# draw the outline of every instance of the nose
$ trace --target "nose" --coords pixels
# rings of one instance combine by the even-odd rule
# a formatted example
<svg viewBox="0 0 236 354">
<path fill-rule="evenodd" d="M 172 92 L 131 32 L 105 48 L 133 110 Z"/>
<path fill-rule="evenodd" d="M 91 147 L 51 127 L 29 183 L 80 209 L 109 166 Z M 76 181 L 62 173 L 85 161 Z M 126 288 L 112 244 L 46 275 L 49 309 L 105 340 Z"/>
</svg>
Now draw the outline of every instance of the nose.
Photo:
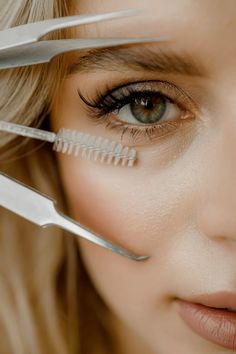
<svg viewBox="0 0 236 354">
<path fill-rule="evenodd" d="M 206 154 L 203 158 L 203 168 L 201 174 L 200 186 L 198 196 L 198 202 L 197 221 L 198 227 L 203 234 L 215 241 L 223 241 L 236 247 L 236 114 L 232 119 L 232 124 L 223 123 L 219 129 L 216 129 L 214 133 L 208 141 L 206 149 Z"/>
</svg>

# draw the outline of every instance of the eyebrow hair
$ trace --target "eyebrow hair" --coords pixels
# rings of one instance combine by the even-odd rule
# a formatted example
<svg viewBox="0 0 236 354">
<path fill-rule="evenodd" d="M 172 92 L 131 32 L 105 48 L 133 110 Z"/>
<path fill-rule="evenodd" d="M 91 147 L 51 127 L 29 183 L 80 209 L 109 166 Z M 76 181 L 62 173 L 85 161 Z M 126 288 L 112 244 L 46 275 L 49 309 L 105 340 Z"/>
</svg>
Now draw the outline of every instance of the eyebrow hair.
<svg viewBox="0 0 236 354">
<path fill-rule="evenodd" d="M 90 50 L 78 57 L 69 68 L 68 73 L 69 75 L 79 73 L 88 73 L 100 70 L 113 71 L 121 72 L 122 68 L 125 68 L 137 71 L 144 71 L 177 74 L 198 77 L 202 77 L 207 75 L 206 69 L 199 60 L 197 63 L 192 56 L 185 52 L 178 53 L 171 50 L 162 49 L 158 47 L 144 45 L 139 47 L 133 46 L 120 46 L 95 49 Z"/>
</svg>

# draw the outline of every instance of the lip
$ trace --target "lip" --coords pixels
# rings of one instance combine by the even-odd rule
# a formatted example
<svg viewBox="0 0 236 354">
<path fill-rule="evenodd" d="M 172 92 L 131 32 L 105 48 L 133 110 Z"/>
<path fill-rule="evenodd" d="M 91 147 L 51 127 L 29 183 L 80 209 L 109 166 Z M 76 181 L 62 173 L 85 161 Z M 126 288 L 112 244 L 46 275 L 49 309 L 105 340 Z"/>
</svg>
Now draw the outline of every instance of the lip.
<svg viewBox="0 0 236 354">
<path fill-rule="evenodd" d="M 192 303 L 196 303 L 204 305 L 209 307 L 222 308 L 232 308 L 236 309 L 236 293 L 223 291 L 221 292 L 213 293 L 203 294 L 199 296 L 193 297 L 190 299 L 184 299 L 184 300 Z"/>
<path fill-rule="evenodd" d="M 225 348 L 235 350 L 236 348 L 236 312 L 232 312 L 222 309 L 227 307 L 231 307 L 235 308 L 236 296 L 235 294 L 226 292 L 219 292 L 221 293 L 209 294 L 205 294 L 194 298 L 189 301 L 178 299 L 175 300 L 177 307 L 177 311 L 181 317 L 189 327 L 203 338 Z"/>
</svg>

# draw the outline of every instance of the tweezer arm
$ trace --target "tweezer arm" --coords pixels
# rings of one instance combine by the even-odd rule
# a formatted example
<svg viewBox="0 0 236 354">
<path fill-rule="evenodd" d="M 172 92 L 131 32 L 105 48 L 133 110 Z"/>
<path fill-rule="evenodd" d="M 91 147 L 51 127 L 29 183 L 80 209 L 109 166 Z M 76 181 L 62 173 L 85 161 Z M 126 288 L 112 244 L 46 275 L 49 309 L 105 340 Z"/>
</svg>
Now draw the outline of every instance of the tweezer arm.
<svg viewBox="0 0 236 354">
<path fill-rule="evenodd" d="M 61 228 L 70 232 L 76 235 L 78 235 L 102 247 L 110 250 L 116 253 L 128 258 L 132 260 L 139 261 L 147 259 L 149 257 L 143 256 L 139 256 L 132 254 L 126 250 L 118 246 L 111 242 L 104 239 L 99 236 L 97 236 L 88 229 L 73 220 L 58 213 L 56 217 L 57 220 L 55 224 L 56 226 L 60 226 Z"/>
<path fill-rule="evenodd" d="M 10 28 L 0 31 L 0 51 L 19 46 L 35 42 L 45 35 L 56 30 L 82 25 L 103 21 L 105 20 L 118 19 L 118 18 L 138 14 L 138 10 L 122 10 L 120 11 L 105 13 L 63 17 L 45 20 L 32 23 L 23 24 L 16 27 Z"/>
<path fill-rule="evenodd" d="M 0 69 L 4 69 L 32 65 L 49 62 L 52 58 L 60 54 L 71 51 L 92 48 L 98 48 L 129 44 L 137 44 L 161 41 L 165 39 L 159 38 L 96 38 L 92 39 L 76 39 L 58 40 L 42 41 L 30 44 L 23 45 L 19 47 L 12 48 L 5 51 L 0 51 Z"/>
<path fill-rule="evenodd" d="M 45 195 L 4 174 L 0 172 L 0 206 L 1 206 L 22 217 L 42 227 L 46 227 L 52 225 L 58 226 L 74 234 L 121 255 L 130 259 L 137 261 L 145 260 L 150 257 L 144 256 L 137 256 L 116 245 L 109 241 L 104 239 L 80 224 L 58 212 L 54 205 L 54 201 Z"/>
</svg>

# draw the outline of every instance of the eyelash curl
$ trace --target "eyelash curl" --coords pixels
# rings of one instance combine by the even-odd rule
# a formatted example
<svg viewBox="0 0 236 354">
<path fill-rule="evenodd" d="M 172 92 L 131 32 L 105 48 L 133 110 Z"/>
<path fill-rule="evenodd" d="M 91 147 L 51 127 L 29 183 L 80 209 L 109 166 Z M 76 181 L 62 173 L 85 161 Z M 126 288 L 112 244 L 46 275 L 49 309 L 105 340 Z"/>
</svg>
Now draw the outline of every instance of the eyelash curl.
<svg viewBox="0 0 236 354">
<path fill-rule="evenodd" d="M 169 82 L 163 81 L 149 80 L 151 81 L 141 81 L 130 83 L 126 83 L 114 88 L 105 87 L 105 93 L 97 89 L 95 96 L 92 98 L 84 97 L 79 90 L 77 90 L 80 98 L 85 103 L 89 119 L 98 124 L 106 124 L 106 128 L 121 131 L 121 140 L 125 134 L 128 134 L 132 138 L 133 146 L 137 142 L 143 141 L 143 138 L 148 139 L 149 142 L 170 134 L 175 132 L 186 123 L 192 121 L 195 117 L 194 110 L 196 110 L 195 104 L 191 98 L 180 88 Z M 138 99 L 149 98 L 153 98 L 155 97 L 159 97 L 165 100 L 165 102 L 176 104 L 182 113 L 178 119 L 173 119 L 162 123 L 142 124 L 133 124 L 124 122 L 118 118 L 119 111 L 125 106 L 130 104 Z"/>
</svg>

